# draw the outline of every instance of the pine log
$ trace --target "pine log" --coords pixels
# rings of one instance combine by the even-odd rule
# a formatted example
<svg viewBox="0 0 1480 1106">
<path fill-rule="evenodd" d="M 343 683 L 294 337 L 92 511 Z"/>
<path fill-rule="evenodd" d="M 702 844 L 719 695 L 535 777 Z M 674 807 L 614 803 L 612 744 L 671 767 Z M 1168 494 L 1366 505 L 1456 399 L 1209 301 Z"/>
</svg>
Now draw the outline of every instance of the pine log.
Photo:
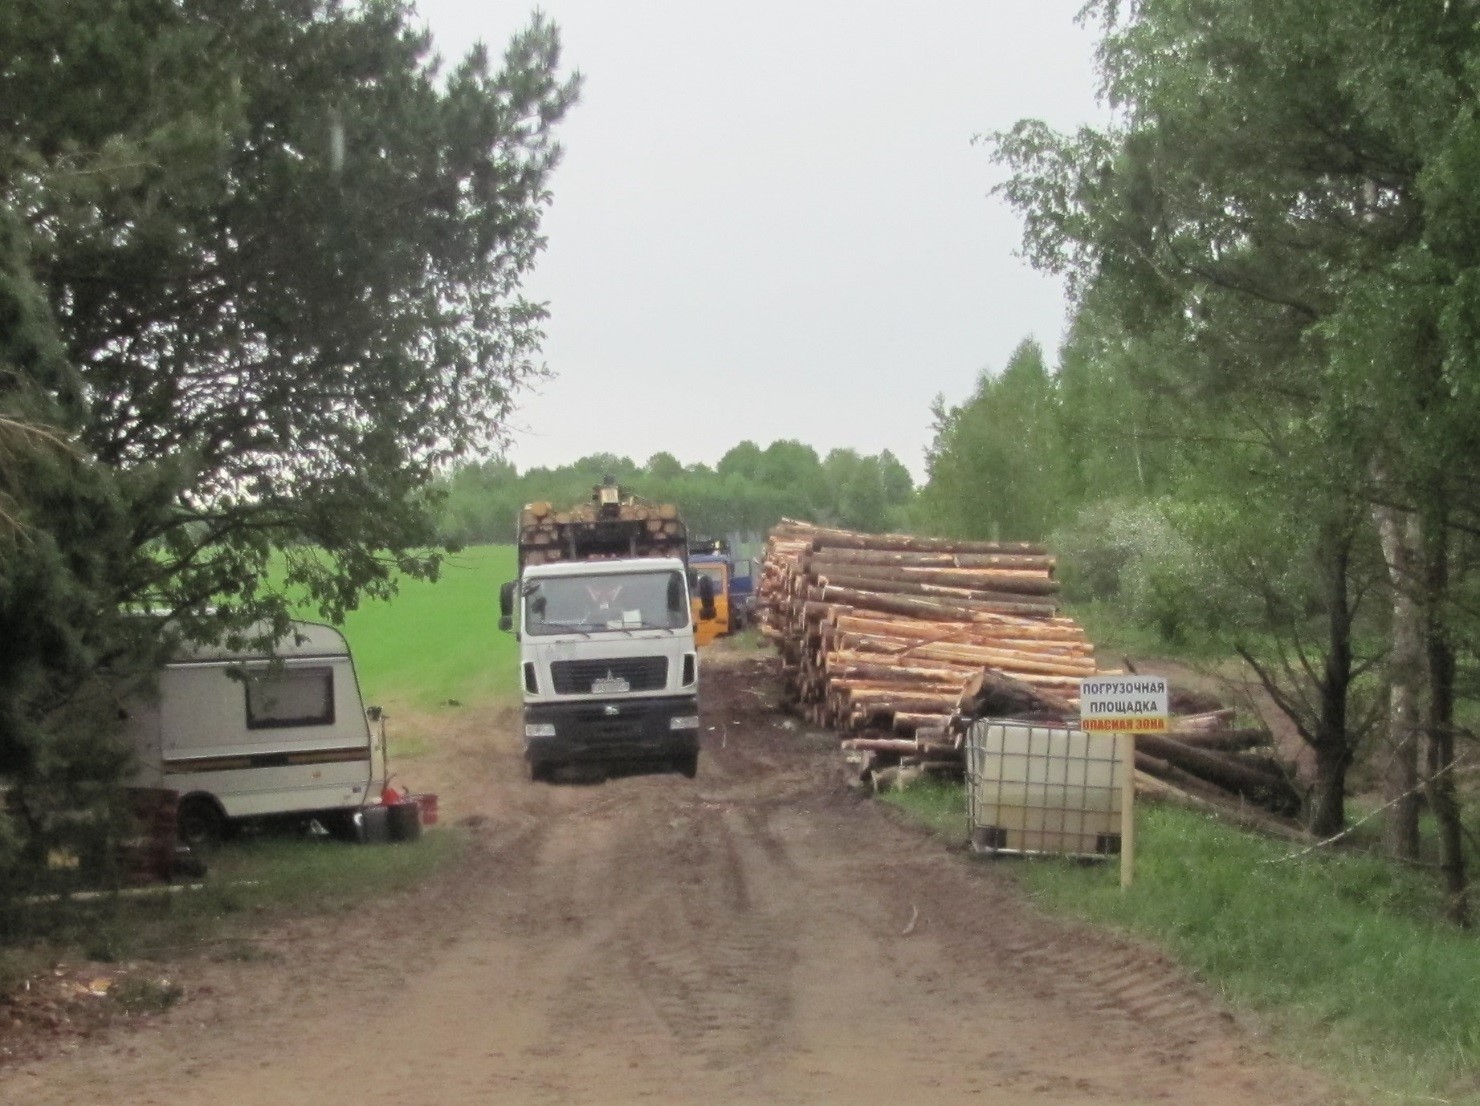
<svg viewBox="0 0 1480 1106">
<path fill-rule="evenodd" d="M 856 713 L 867 713 L 871 715 L 928 712 L 947 716 L 955 709 L 957 696 L 953 694 L 912 693 L 897 691 L 874 692 L 858 691 L 848 691 L 848 701 L 850 708 Z"/>
<path fill-rule="evenodd" d="M 1231 791 L 1242 793 L 1287 793 L 1293 798 L 1294 792 L 1287 779 L 1280 775 L 1263 771 L 1234 756 L 1189 746 L 1159 734 L 1142 734 L 1137 737 L 1137 748 Z"/>
<path fill-rule="evenodd" d="M 1172 718 L 1173 728 L 1163 735 L 1189 747 L 1231 753 L 1272 745 L 1272 736 L 1269 731 L 1260 729 L 1212 730 L 1182 729 L 1180 718 Z"/>
<path fill-rule="evenodd" d="M 849 635 L 831 643 L 834 650 L 858 655 L 870 661 L 888 663 L 891 659 L 908 665 L 947 662 L 963 666 L 996 668 L 1025 682 L 1067 687 L 1076 700 L 1080 680 L 1094 673 L 1093 661 L 1087 658 L 1069 658 L 1045 655 L 1037 656 L 1006 651 L 944 644 L 932 644 L 906 654 L 898 653 L 893 644 Z"/>
<path fill-rule="evenodd" d="M 963 718 L 976 718 L 984 716 L 984 712 L 991 715 L 1033 712 L 1055 715 L 1067 719 L 1076 714 L 1076 709 L 1069 699 L 1052 694 L 997 670 L 984 668 L 963 687 L 958 709 Z"/>
<path fill-rule="evenodd" d="M 1223 788 L 1197 775 L 1187 772 L 1173 764 L 1143 751 L 1138 747 L 1135 753 L 1136 768 L 1183 790 L 1226 806 L 1239 807 L 1244 800 L 1235 792 Z"/>
<path fill-rule="evenodd" d="M 851 607 L 833 605 L 833 624 L 843 630 L 894 636 L 916 640 L 928 639 L 948 640 L 958 636 L 963 640 L 978 636 L 988 637 L 1003 636 L 1020 640 L 1088 647 L 1086 636 L 1081 628 L 1065 620 L 1002 616 L 998 619 L 974 621 L 937 621 L 923 622 L 917 619 L 874 612 L 861 612 Z"/>
<path fill-rule="evenodd" d="M 1023 593 L 1012 590 L 995 590 L 971 588 L 947 587 L 929 583 L 845 573 L 830 573 L 814 577 L 820 587 L 833 586 L 883 594 L 927 597 L 952 602 L 983 603 L 995 605 L 1028 603 L 1052 608 L 1052 604 L 1036 602 L 1044 595 L 1057 592 L 1056 585 L 1047 592 Z"/>
<path fill-rule="evenodd" d="M 1029 639 L 1007 638 L 991 635 L 968 635 L 953 634 L 919 638 L 843 630 L 839 628 L 824 628 L 819 638 L 829 651 L 853 649 L 896 659 L 899 663 L 933 666 L 951 663 L 940 658 L 925 660 L 925 653 L 935 647 L 983 650 L 990 653 L 1037 658 L 1047 661 L 1058 661 L 1073 668 L 1078 675 L 1089 675 L 1096 667 L 1091 649 Z M 981 661 L 969 660 L 956 663 L 978 666 Z"/>
<path fill-rule="evenodd" d="M 1233 708 L 1220 708 L 1215 710 L 1205 711 L 1193 714 L 1183 713 L 1175 710 L 1177 729 L 1213 730 L 1225 729 L 1233 723 L 1237 711 Z M 1177 697 L 1169 694 L 1169 699 Z"/>
<path fill-rule="evenodd" d="M 1031 543 L 968 541 L 895 534 L 871 535 L 818 527 L 813 533 L 812 546 L 814 552 L 830 548 L 912 552 L 943 552 L 957 554 L 1003 554 L 1045 556 L 1049 551 L 1042 545 Z"/>
<path fill-rule="evenodd" d="M 840 744 L 840 748 L 846 751 L 890 752 L 917 754 L 920 750 L 916 741 L 912 738 L 890 738 L 863 737 L 845 739 Z"/>
<path fill-rule="evenodd" d="M 950 712 L 937 712 L 900 711 L 895 713 L 893 720 L 893 728 L 895 732 L 906 733 L 914 733 L 917 729 L 929 727 L 939 727 L 944 725 L 950 716 Z"/>
<path fill-rule="evenodd" d="M 1070 679 L 1096 675 L 1093 659 L 1039 655 L 1020 649 L 997 649 L 953 643 L 931 643 L 919 646 L 910 655 L 923 659 L 956 661 L 1019 673 L 1036 673 Z"/>
<path fill-rule="evenodd" d="M 833 659 L 839 655 L 831 652 L 824 660 L 824 666 L 830 679 L 836 683 L 855 680 L 892 681 L 919 681 L 935 683 L 951 683 L 958 687 L 970 674 L 969 670 L 946 667 L 921 667 L 902 665 L 855 663 L 838 663 Z"/>
<path fill-rule="evenodd" d="M 910 567 L 952 569 L 1010 569 L 1043 571 L 1052 576 L 1057 559 L 1050 555 L 996 554 L 959 554 L 932 552 L 908 552 L 832 547 L 813 553 L 808 542 L 807 551 L 801 555 L 801 564 L 804 570 L 814 559 L 835 563 L 892 567 Z"/>
<path fill-rule="evenodd" d="M 846 679 L 828 676 L 825 682 L 830 691 L 849 694 L 856 701 L 885 698 L 892 696 L 921 696 L 933 698 L 948 697 L 954 702 L 959 695 L 960 681 L 933 681 L 913 679 L 891 681 L 872 679 Z"/>
<path fill-rule="evenodd" d="M 1058 582 L 1040 573 L 1003 571 L 906 570 L 898 571 L 885 567 L 875 569 L 835 562 L 822 562 L 814 560 L 808 568 L 808 575 L 817 578 L 826 578 L 842 586 L 854 586 L 870 590 L 884 590 L 883 584 L 907 584 L 925 587 L 941 587 L 958 591 L 1036 595 L 1056 595 L 1060 589 Z M 928 591 L 916 591 L 909 594 L 933 594 Z"/>
<path fill-rule="evenodd" d="M 1181 715 L 1194 715 L 1206 713 L 1216 713 L 1225 708 L 1219 700 L 1208 693 L 1182 688 L 1172 688 L 1169 694 L 1169 707 L 1172 712 Z"/>
<path fill-rule="evenodd" d="M 1002 614 L 1050 617 L 1057 613 L 1057 607 L 1051 603 L 1017 602 L 982 602 L 964 599 L 940 600 L 832 586 L 809 589 L 808 597 L 823 602 L 835 602 L 869 610 L 880 611 L 929 620 L 960 621 L 991 621 L 981 616 L 993 616 Z"/>
</svg>

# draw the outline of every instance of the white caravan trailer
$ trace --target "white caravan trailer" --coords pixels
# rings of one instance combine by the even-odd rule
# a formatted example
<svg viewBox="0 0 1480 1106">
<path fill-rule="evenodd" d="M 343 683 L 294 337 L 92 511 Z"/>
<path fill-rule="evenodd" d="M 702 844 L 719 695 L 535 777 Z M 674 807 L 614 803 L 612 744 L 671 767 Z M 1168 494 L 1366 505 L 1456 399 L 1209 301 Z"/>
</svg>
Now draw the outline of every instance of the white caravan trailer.
<svg viewBox="0 0 1480 1106">
<path fill-rule="evenodd" d="M 188 646 L 161 671 L 156 701 L 131 703 L 125 712 L 125 730 L 138 756 L 136 783 L 179 792 L 179 833 L 186 842 L 218 837 L 237 819 L 290 814 L 318 815 L 331 828 L 348 830 L 355 810 L 378 800 L 385 780 L 375 778 L 375 744 L 347 643 L 340 632 L 326 625 L 296 621 L 291 632 L 277 644 L 275 665 L 266 653 L 233 651 L 214 645 Z"/>
</svg>

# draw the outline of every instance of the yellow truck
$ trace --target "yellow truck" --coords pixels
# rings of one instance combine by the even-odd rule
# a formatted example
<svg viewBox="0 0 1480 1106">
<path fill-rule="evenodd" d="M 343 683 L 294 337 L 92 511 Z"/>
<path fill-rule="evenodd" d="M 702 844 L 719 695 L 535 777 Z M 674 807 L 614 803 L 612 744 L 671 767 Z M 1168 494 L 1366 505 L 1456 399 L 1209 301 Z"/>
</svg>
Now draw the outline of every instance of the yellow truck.
<svg viewBox="0 0 1480 1106">
<path fill-rule="evenodd" d="M 734 630 L 731 619 L 730 586 L 733 567 L 727 554 L 712 552 L 697 552 L 691 550 L 689 562 L 691 576 L 695 579 L 706 578 L 711 582 L 714 614 L 711 619 L 702 619 L 700 611 L 701 601 L 697 593 L 692 600 L 692 608 L 696 646 L 703 647 Z"/>
<path fill-rule="evenodd" d="M 706 645 L 722 636 L 735 633 L 744 628 L 749 618 L 754 586 L 752 563 L 749 559 L 736 560 L 727 539 L 697 538 L 689 544 L 689 560 L 691 577 L 706 578 L 711 582 L 716 613 L 714 620 L 700 623 L 697 598 L 694 609 L 697 645 Z"/>
</svg>

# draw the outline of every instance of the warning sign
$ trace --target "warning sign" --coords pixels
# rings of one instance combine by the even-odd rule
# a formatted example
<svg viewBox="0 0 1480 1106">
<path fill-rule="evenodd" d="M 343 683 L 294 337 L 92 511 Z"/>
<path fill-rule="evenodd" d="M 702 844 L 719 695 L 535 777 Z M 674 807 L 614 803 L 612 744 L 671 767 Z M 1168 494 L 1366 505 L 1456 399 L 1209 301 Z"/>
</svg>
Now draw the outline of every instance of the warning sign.
<svg viewBox="0 0 1480 1106">
<path fill-rule="evenodd" d="M 1080 725 L 1086 732 L 1155 733 L 1167 731 L 1169 725 L 1168 686 L 1165 677 L 1147 676 L 1098 676 L 1080 680 Z"/>
</svg>

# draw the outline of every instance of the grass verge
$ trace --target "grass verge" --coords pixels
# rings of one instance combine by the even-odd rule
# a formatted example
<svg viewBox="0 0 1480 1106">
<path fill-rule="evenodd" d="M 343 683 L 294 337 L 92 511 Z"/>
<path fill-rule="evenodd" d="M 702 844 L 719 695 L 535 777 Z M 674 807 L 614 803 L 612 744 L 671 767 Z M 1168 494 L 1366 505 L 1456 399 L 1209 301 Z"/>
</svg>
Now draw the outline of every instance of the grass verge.
<svg viewBox="0 0 1480 1106">
<path fill-rule="evenodd" d="M 1438 920 L 1442 903 L 1433 877 L 1362 855 L 1325 851 L 1295 857 L 1292 846 L 1246 834 L 1201 815 L 1149 805 L 1139 810 L 1136 883 L 1122 893 L 1116 865 L 1088 866 L 1047 860 L 1011 866 L 1010 871 L 1041 905 L 1051 910 L 1120 929 L 1161 945 L 1238 1009 L 1255 1014 L 1278 1049 L 1294 1060 L 1320 1067 L 1356 1090 L 1392 1101 L 1480 1102 L 1480 944 Z M 964 788 L 935 785 L 916 786 L 887 796 L 888 801 L 931 830 L 958 842 L 966 836 Z"/>
<path fill-rule="evenodd" d="M 885 792 L 881 797 L 885 802 L 903 811 L 913 821 L 926 827 L 950 843 L 958 843 L 966 839 L 967 811 L 965 789 L 960 785 L 926 778 L 912 783 L 906 788 Z"/>
<path fill-rule="evenodd" d="M 0 951 L 0 979 L 15 982 L 38 963 L 52 959 L 86 959 L 105 963 L 137 959 L 173 959 L 193 954 L 226 952 L 234 959 L 254 959 L 253 940 L 274 915 L 286 912 L 316 916 L 342 913 L 378 896 L 413 889 L 455 860 L 466 840 L 451 827 L 432 830 L 414 841 L 382 846 L 362 846 L 324 839 L 262 838 L 223 846 L 211 859 L 209 876 L 199 887 L 159 888 L 139 893 L 33 904 L 21 920 L 27 932 L 45 935 L 45 947 L 21 943 Z"/>
</svg>

